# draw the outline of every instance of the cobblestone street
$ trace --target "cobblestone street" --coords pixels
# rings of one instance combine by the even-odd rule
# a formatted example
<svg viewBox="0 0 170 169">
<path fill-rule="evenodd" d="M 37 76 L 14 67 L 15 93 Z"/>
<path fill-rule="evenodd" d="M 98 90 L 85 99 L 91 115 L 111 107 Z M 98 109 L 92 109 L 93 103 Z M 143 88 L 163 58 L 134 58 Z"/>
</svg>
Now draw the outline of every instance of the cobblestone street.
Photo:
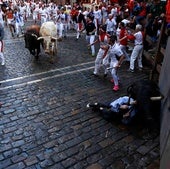
<svg viewBox="0 0 170 169">
<path fill-rule="evenodd" d="M 34 58 L 25 47 L 24 38 L 11 38 L 8 28 L 6 28 L 5 43 L 5 54 L 6 62 L 5 66 L 0 66 L 0 92 L 0 101 L 3 104 L 0 110 L 0 169 L 159 169 L 159 133 L 154 131 L 152 137 L 148 136 L 146 131 L 129 127 L 113 122 L 109 122 L 105 120 L 97 114 L 86 108 L 87 103 L 92 102 L 108 102 L 126 94 L 127 85 L 128 87 L 132 82 L 141 79 L 149 78 L 149 67 L 142 72 L 138 71 L 133 73 L 127 72 L 128 64 L 124 62 L 119 71 L 121 83 L 120 91 L 113 93 L 110 78 L 96 77 L 92 75 L 95 58 L 90 56 L 85 39 L 84 34 L 78 41 L 74 41 L 76 36 L 73 30 L 69 31 L 67 38 L 58 43 L 58 52 L 53 65 L 49 62 L 50 58 L 42 52 L 38 62 Z"/>
</svg>

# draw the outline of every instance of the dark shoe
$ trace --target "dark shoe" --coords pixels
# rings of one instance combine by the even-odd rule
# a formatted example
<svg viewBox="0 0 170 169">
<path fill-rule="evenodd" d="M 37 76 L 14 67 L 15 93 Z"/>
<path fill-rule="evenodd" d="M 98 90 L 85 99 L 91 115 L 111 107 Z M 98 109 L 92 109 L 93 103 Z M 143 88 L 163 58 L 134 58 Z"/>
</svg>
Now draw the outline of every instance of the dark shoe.
<svg viewBox="0 0 170 169">
<path fill-rule="evenodd" d="M 107 73 L 103 75 L 104 78 L 108 77 L 107 76 Z"/>
<path fill-rule="evenodd" d="M 99 111 L 100 109 L 100 105 L 97 103 L 93 103 L 95 104 L 88 103 L 86 107 L 88 108 L 92 108 L 92 111 Z"/>
<path fill-rule="evenodd" d="M 134 73 L 134 70 L 132 69 L 128 69 L 129 72 Z"/>
<path fill-rule="evenodd" d="M 100 75 L 93 73 L 92 74 L 93 76 L 98 77 Z"/>
<path fill-rule="evenodd" d="M 141 67 L 139 67 L 138 70 L 141 71 L 144 69 Z"/>
<path fill-rule="evenodd" d="M 92 108 L 97 107 L 99 106 L 98 103 L 93 103 L 95 104 L 88 103 L 86 107 L 89 108 L 90 107 L 94 107 Z"/>
</svg>

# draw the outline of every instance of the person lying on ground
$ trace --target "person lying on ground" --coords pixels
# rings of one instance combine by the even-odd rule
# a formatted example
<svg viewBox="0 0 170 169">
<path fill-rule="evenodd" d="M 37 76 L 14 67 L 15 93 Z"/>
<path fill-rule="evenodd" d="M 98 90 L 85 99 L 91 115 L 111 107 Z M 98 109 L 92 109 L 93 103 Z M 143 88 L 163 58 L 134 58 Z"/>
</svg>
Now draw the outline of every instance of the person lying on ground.
<svg viewBox="0 0 170 169">
<path fill-rule="evenodd" d="M 136 101 L 132 98 L 131 98 L 128 96 L 122 96 L 124 97 L 119 97 L 119 98 L 115 100 L 105 104 L 106 103 L 88 103 L 87 106 L 88 108 L 91 107 L 93 111 L 98 112 L 99 112 L 102 117 L 107 120 L 120 119 L 123 124 L 129 124 L 132 120 L 136 114 L 136 107 L 135 109 Z"/>
</svg>

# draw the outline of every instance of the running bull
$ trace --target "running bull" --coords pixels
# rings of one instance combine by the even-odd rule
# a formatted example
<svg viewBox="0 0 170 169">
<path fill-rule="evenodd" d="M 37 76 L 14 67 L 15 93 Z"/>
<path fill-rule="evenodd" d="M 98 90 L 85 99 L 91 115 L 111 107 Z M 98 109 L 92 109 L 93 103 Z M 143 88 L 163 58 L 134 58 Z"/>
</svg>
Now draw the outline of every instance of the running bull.
<svg viewBox="0 0 170 169">
<path fill-rule="evenodd" d="M 36 59 L 38 59 L 40 51 L 40 47 L 41 43 L 43 48 L 45 52 L 45 53 L 49 54 L 51 58 L 51 62 L 53 62 L 54 58 L 54 56 L 57 52 L 57 30 L 56 25 L 52 22 L 51 21 L 43 23 L 41 27 L 37 25 L 33 25 L 27 28 L 25 34 L 25 47 L 29 49 L 30 53 L 36 57 Z"/>
<path fill-rule="evenodd" d="M 55 24 L 53 23 L 55 22 L 49 21 L 44 23 L 43 23 L 40 29 L 40 37 L 38 37 L 38 40 L 43 40 L 43 46 L 45 53 L 49 54 L 51 57 L 51 62 L 55 61 L 54 60 L 54 56 L 57 52 L 57 28 Z"/>
<path fill-rule="evenodd" d="M 136 116 L 139 121 L 143 123 L 142 124 L 146 126 L 146 127 L 153 128 L 159 124 L 160 124 L 160 118 L 161 100 L 163 97 L 160 92 L 157 83 L 154 82 L 150 80 L 141 80 L 133 83 L 127 88 L 127 90 L 131 97 L 136 100 L 137 104 L 136 105 L 137 112 L 137 116 Z"/>
<path fill-rule="evenodd" d="M 38 59 L 40 51 L 40 45 L 41 41 L 37 40 L 38 36 L 39 38 L 40 26 L 36 25 L 32 25 L 28 27 L 27 27 L 26 31 L 24 35 L 25 44 L 25 48 L 27 48 L 30 52 L 30 54 L 34 55 L 36 59 Z"/>
</svg>

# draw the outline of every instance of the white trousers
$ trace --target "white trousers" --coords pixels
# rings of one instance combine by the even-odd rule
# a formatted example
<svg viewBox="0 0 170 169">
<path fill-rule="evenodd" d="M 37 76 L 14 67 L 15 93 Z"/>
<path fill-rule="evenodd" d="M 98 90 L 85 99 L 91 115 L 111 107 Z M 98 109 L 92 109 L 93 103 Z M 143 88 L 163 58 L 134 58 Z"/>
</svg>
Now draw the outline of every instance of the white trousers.
<svg viewBox="0 0 170 169">
<path fill-rule="evenodd" d="M 0 40 L 0 53 L 1 65 L 4 65 L 5 63 L 5 58 L 3 52 L 4 45 L 2 40 L 1 42 Z"/>
<path fill-rule="evenodd" d="M 63 24 L 61 23 L 57 23 L 57 27 L 58 31 L 57 29 L 59 36 L 59 38 L 62 38 L 63 36 Z"/>
<path fill-rule="evenodd" d="M 130 62 L 130 69 L 133 70 L 134 70 L 135 59 L 136 60 L 137 58 L 138 63 L 138 67 L 141 68 L 143 67 L 142 62 L 142 57 L 143 49 L 143 45 L 135 45 L 131 55 Z"/>
<path fill-rule="evenodd" d="M 63 36 L 66 37 L 67 36 L 68 24 L 67 23 L 63 23 Z"/>
<path fill-rule="evenodd" d="M 95 63 L 94 74 L 98 74 L 98 72 L 101 66 L 102 66 L 103 56 L 105 51 L 104 50 L 100 48 L 96 57 Z"/>
<path fill-rule="evenodd" d="M 108 73 L 108 69 L 106 69 L 110 66 L 109 55 L 107 53 L 105 57 L 104 56 L 102 63 L 103 61 L 103 67 L 105 72 L 103 73 L 106 74 Z"/>
<path fill-rule="evenodd" d="M 41 25 L 46 22 L 47 22 L 47 18 L 43 16 L 41 16 Z"/>
<path fill-rule="evenodd" d="M 67 31 L 68 27 L 67 29 L 67 24 L 59 23 L 57 23 L 57 27 L 59 36 L 59 38 L 63 38 L 62 37 L 67 35 Z"/>
<path fill-rule="evenodd" d="M 24 23 L 21 22 L 17 23 L 16 21 L 15 26 L 16 30 L 16 34 L 19 35 L 20 31 L 22 34 L 24 30 L 23 31 Z"/>
<path fill-rule="evenodd" d="M 94 42 L 95 36 L 96 35 L 86 35 L 86 40 L 88 44 L 92 44 Z M 93 45 L 91 45 L 91 49 L 92 55 L 95 55 L 95 46 Z"/>
<path fill-rule="evenodd" d="M 111 74 L 114 81 L 114 85 L 118 85 L 118 82 L 119 78 L 117 72 L 117 68 L 114 66 L 116 66 L 118 62 L 112 62 L 111 61 L 110 66 L 112 69 L 111 70 Z"/>
<path fill-rule="evenodd" d="M 130 58 L 127 52 L 126 46 L 122 45 L 120 45 L 120 47 L 123 53 L 126 58 L 126 61 L 130 61 Z"/>
</svg>

